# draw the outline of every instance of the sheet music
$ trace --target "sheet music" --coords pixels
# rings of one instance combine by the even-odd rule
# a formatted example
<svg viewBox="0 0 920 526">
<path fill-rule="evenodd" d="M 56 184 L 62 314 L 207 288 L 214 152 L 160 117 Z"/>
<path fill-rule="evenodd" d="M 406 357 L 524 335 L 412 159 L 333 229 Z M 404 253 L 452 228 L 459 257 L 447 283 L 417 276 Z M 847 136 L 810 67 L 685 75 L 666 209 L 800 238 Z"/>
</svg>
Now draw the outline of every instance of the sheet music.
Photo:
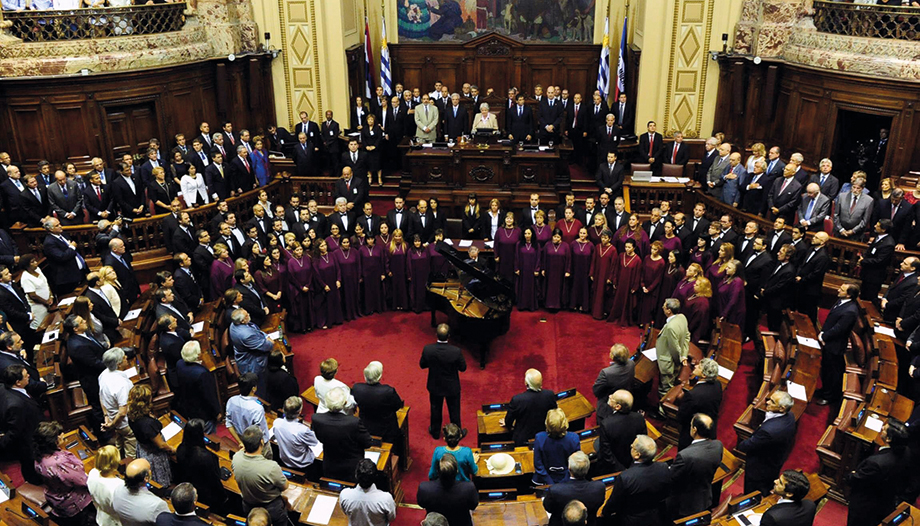
<svg viewBox="0 0 920 526">
<path fill-rule="evenodd" d="M 655 348 L 650 348 L 643 351 L 642 352 L 643 355 L 647 358 L 652 361 L 657 361 L 657 353 Z"/>
<path fill-rule="evenodd" d="M 177 423 L 172 422 L 162 429 L 161 434 L 164 440 L 168 441 L 177 435 L 182 429 Z"/>
<path fill-rule="evenodd" d="M 321 495 L 317 495 L 314 501 L 307 518 L 307 522 L 324 525 L 328 524 L 335 509 L 338 502 L 338 498 L 333 496 Z"/>
<path fill-rule="evenodd" d="M 75 302 L 76 296 L 72 296 L 60 300 L 58 303 L 58 307 L 63 307 L 74 303 Z"/>
<path fill-rule="evenodd" d="M 130 321 L 136 319 L 140 315 L 141 311 L 141 309 L 134 309 L 129 311 L 126 315 L 124 319 L 124 321 Z"/>
<path fill-rule="evenodd" d="M 793 382 L 789 381 L 787 384 L 787 390 L 790 395 L 793 398 L 798 400 L 807 402 L 807 392 L 804 386 L 800 384 Z"/>
</svg>

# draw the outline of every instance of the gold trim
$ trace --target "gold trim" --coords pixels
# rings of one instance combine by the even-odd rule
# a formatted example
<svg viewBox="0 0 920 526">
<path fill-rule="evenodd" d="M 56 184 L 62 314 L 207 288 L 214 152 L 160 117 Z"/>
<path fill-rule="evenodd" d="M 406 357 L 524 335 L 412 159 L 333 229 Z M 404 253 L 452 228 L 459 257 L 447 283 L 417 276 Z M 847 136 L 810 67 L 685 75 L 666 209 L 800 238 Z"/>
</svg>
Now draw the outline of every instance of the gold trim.
<svg viewBox="0 0 920 526">
<path fill-rule="evenodd" d="M 700 79 L 700 91 L 698 101 L 698 107 L 696 123 L 696 129 L 697 137 L 701 137 L 702 118 L 706 87 L 708 67 L 710 60 L 708 56 L 708 49 L 704 49 L 702 57 L 703 64 Z M 704 41 L 708 43 L 711 39 L 712 24 L 714 7 L 714 0 L 709 0 L 708 6 L 708 10 L 706 18 L 706 29 L 704 33 Z"/>
<path fill-rule="evenodd" d="M 679 34 L 680 22 L 681 0 L 674 0 L 675 4 L 673 10 L 672 34 L 670 47 L 669 60 L 665 106 L 663 131 L 668 135 L 670 118 L 670 111 L 673 87 L 677 39 Z"/>
<path fill-rule="evenodd" d="M 315 83 L 314 93 L 315 97 L 314 112 L 322 115 L 322 100 L 320 63 L 318 49 L 318 44 L 315 2 L 311 1 L 309 3 L 311 8 L 312 24 L 312 34 L 314 62 L 313 68 L 314 72 L 314 85 Z M 317 117 L 314 114 L 314 119 Z"/>
<path fill-rule="evenodd" d="M 285 84 L 284 89 L 287 102 L 287 107 L 289 115 L 288 125 L 294 121 L 293 112 L 292 89 L 292 84 L 290 76 L 288 54 L 283 52 L 281 54 L 283 62 L 283 72 Z M 285 0 L 278 0 L 278 4 L 279 14 L 281 18 L 280 22 L 281 36 L 281 49 L 285 50 L 289 49 L 287 43 L 287 35 L 289 27 L 288 15 L 285 10 Z M 280 126 L 281 122 L 276 124 Z"/>
</svg>

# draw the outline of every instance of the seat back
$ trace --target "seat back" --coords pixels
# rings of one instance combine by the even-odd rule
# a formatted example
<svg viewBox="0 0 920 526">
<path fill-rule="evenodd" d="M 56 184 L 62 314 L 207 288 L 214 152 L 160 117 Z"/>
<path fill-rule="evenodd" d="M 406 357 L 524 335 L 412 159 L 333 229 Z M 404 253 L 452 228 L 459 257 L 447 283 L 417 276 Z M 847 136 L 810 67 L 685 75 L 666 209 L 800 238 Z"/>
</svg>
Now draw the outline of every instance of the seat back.
<svg viewBox="0 0 920 526">
<path fill-rule="evenodd" d="M 662 165 L 662 176 L 671 177 L 683 177 L 684 173 L 684 166 L 675 164 L 666 163 Z"/>
<path fill-rule="evenodd" d="M 651 171 L 651 164 L 647 163 L 631 163 L 631 172 L 634 173 L 638 171 Z"/>
</svg>

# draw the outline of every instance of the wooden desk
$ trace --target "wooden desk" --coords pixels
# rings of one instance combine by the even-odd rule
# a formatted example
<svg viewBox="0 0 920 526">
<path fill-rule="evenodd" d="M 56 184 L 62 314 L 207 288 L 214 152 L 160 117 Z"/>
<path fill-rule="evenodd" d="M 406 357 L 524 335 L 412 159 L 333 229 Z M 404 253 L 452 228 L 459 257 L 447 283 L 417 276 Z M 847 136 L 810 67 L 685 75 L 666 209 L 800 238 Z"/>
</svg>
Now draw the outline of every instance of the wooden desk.
<svg viewBox="0 0 920 526">
<path fill-rule="evenodd" d="M 85 470 L 87 473 L 95 467 L 95 458 L 96 452 L 86 441 L 83 437 L 81 429 L 77 429 L 64 433 L 61 438 L 61 443 L 64 449 L 74 454 L 83 462 Z"/>
<path fill-rule="evenodd" d="M 897 524 L 902 525 L 907 524 L 911 525 L 920 523 L 920 509 L 918 509 L 906 502 L 903 502 L 897 506 L 895 510 L 881 522 L 881 526 L 887 526 L 893 523 L 893 521 L 904 513 L 909 517 L 909 521 L 901 520 Z"/>
<path fill-rule="evenodd" d="M 477 412 L 478 445 L 489 442 L 497 442 L 510 440 L 512 431 L 509 427 L 500 425 L 499 421 L 506 417 L 507 411 L 484 412 L 480 408 Z M 576 391 L 573 395 L 556 400 L 558 408 L 563 410 L 569 422 L 569 429 L 574 431 L 584 429 L 586 418 L 595 412 L 595 408 L 584 395 Z"/>
<path fill-rule="evenodd" d="M 824 498 L 828 490 L 828 486 L 822 482 L 816 474 L 810 473 L 805 473 L 810 483 L 811 489 L 804 499 L 816 502 Z M 764 497 L 760 504 L 748 510 L 761 515 L 778 502 L 779 498 L 775 493 Z M 726 515 L 713 520 L 711 526 L 738 526 L 739 522 L 735 519 L 733 515 Z"/>
<path fill-rule="evenodd" d="M 320 526 L 318 523 L 309 522 L 307 519 L 317 496 L 323 495 L 338 498 L 338 494 L 324 491 L 313 485 L 309 485 L 289 484 L 287 489 L 283 493 L 284 498 L 286 499 L 291 509 L 300 514 L 299 523 Z M 340 505 L 337 504 L 328 523 L 329 526 L 348 526 L 348 519 Z"/>
<path fill-rule="evenodd" d="M 482 502 L 472 513 L 473 524 L 482 525 L 545 526 L 548 522 L 548 517 L 541 500 L 531 497 L 518 497 L 518 500 L 502 502 Z"/>
</svg>

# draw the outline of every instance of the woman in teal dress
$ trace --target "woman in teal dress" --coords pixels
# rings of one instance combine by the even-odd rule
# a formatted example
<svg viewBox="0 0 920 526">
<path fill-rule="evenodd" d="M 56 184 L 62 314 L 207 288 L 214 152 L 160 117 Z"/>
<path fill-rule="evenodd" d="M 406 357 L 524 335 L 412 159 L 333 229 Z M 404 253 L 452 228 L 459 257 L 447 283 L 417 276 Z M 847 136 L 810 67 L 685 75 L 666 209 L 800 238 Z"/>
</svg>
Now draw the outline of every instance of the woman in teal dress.
<svg viewBox="0 0 920 526">
<path fill-rule="evenodd" d="M 458 464 L 458 470 L 455 480 L 460 481 L 470 481 L 478 471 L 477 460 L 478 462 L 478 454 L 473 453 L 469 447 L 459 446 L 459 442 L 463 437 L 462 430 L 456 424 L 450 423 L 444 427 L 444 435 L 447 446 L 440 446 L 436 448 L 433 454 L 431 466 L 429 473 L 429 480 L 435 480 L 438 476 L 438 466 L 442 456 L 446 453 L 450 453 L 455 456 Z"/>
<path fill-rule="evenodd" d="M 403 0 L 398 3 L 398 33 L 400 38 L 415 39 L 421 39 L 428 36 L 428 30 L 431 25 L 431 15 L 426 0 Z"/>
</svg>

